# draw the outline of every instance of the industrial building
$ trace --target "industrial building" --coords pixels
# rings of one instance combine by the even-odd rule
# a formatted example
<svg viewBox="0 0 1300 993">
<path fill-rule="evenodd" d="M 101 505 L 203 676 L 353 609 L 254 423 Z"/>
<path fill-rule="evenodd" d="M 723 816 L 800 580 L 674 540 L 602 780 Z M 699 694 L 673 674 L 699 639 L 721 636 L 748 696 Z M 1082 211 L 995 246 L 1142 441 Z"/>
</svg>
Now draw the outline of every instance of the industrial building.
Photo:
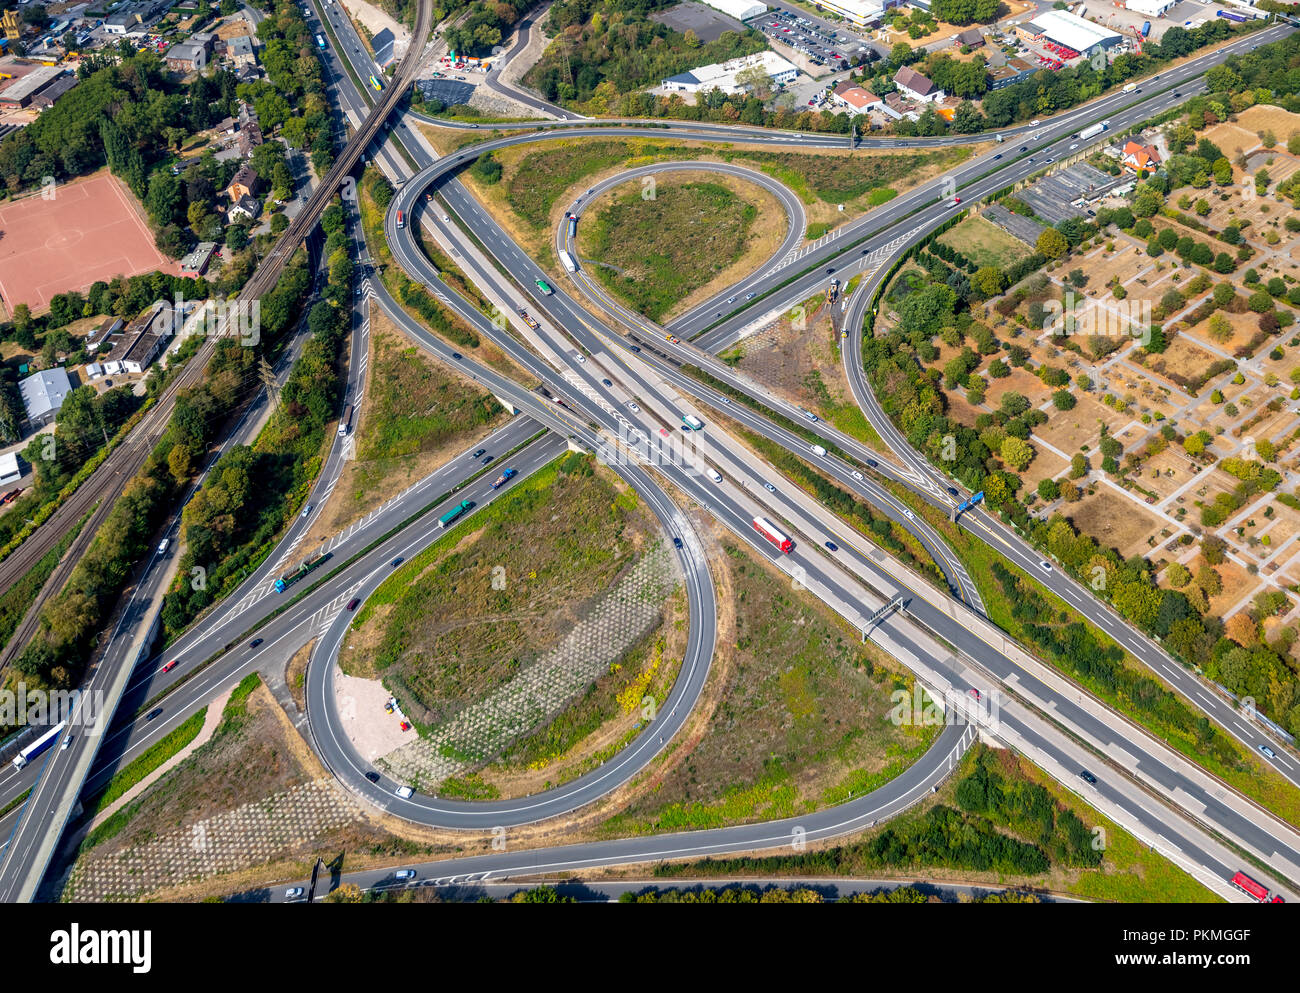
<svg viewBox="0 0 1300 993">
<path fill-rule="evenodd" d="M 765 67 L 772 85 L 783 86 L 795 80 L 799 71 L 797 67 L 770 50 L 767 50 L 727 62 L 702 67 L 663 80 L 661 85 L 666 90 L 694 93 L 705 92 L 716 88 L 725 93 L 732 94 L 742 91 L 744 87 L 736 83 L 736 76 L 753 66 L 760 65 Z"/>
<path fill-rule="evenodd" d="M 1147 17 L 1161 17 L 1175 4 L 1177 0 L 1125 0 L 1124 6 L 1129 10 Z"/>
<path fill-rule="evenodd" d="M 21 479 L 23 475 L 16 453 L 10 453 L 0 454 L 0 485 L 7 486 Z"/>
<path fill-rule="evenodd" d="M 106 371 L 112 366 L 129 373 L 142 373 L 152 364 L 174 332 L 175 312 L 170 304 L 160 300 L 131 322 L 122 336 L 105 358 L 104 363 Z"/>
<path fill-rule="evenodd" d="M 766 4 L 755 0 L 704 0 L 706 5 L 715 9 L 742 22 L 765 14 L 768 8 Z"/>
<path fill-rule="evenodd" d="M 54 420 L 58 410 L 73 387 L 65 370 L 59 366 L 51 369 L 40 371 L 20 381 L 19 388 L 28 421 L 34 427 L 44 426 Z"/>
<path fill-rule="evenodd" d="M 863 28 L 874 25 L 882 19 L 885 10 L 900 5 L 900 0 L 818 0 L 819 6 L 843 18 L 856 27 Z"/>
<path fill-rule="evenodd" d="M 0 106 L 13 109 L 27 107 L 37 95 L 56 82 L 65 73 L 61 66 L 42 66 L 33 70 L 12 83 L 0 93 Z"/>
<path fill-rule="evenodd" d="M 1016 27 L 1016 33 L 1027 41 L 1036 42 L 1048 41 L 1073 50 L 1084 56 L 1092 55 L 1101 50 L 1107 50 L 1120 44 L 1123 40 L 1120 34 L 1067 12 L 1056 10 L 1041 10 L 1033 15 L 1033 19 Z"/>
</svg>

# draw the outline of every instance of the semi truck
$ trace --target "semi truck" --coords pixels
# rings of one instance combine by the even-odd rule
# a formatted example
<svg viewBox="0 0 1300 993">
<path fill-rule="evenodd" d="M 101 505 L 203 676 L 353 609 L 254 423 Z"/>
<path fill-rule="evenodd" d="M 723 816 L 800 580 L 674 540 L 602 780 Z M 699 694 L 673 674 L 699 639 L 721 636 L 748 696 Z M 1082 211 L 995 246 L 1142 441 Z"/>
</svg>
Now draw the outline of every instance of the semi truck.
<svg viewBox="0 0 1300 993">
<path fill-rule="evenodd" d="M 1245 892 L 1260 903 L 1281 903 L 1286 901 L 1280 896 L 1270 896 L 1270 892 L 1267 888 L 1244 873 L 1239 871 L 1234 874 L 1231 880 L 1232 885 Z"/>
<path fill-rule="evenodd" d="M 1245 15 L 1238 13 L 1221 10 L 1217 10 L 1216 16 L 1240 23 L 1245 23 L 1248 19 Z"/>
<path fill-rule="evenodd" d="M 570 273 L 576 272 L 578 268 L 577 264 L 573 256 L 568 251 L 562 251 L 559 253 L 563 265 L 566 271 Z"/>
<path fill-rule="evenodd" d="M 331 558 L 333 554 L 328 552 L 300 564 L 297 569 L 276 579 L 274 586 L 276 592 L 282 592 L 306 576 Z"/>
<path fill-rule="evenodd" d="M 578 219 L 576 214 L 570 213 L 568 214 L 569 234 L 569 238 L 576 238 L 577 227 Z"/>
<path fill-rule="evenodd" d="M 537 330 L 539 326 L 538 322 L 529 315 L 526 310 L 520 309 L 518 312 L 521 319 L 530 329 Z"/>
<path fill-rule="evenodd" d="M 1086 140 L 1096 136 L 1107 130 L 1108 122 L 1099 122 L 1081 130 L 1078 135 L 1080 140 Z"/>
<path fill-rule="evenodd" d="M 794 545 L 791 539 L 763 517 L 754 517 L 753 522 L 754 529 L 784 553 L 788 554 L 793 550 Z"/>
<path fill-rule="evenodd" d="M 493 490 L 498 489 L 506 483 L 518 473 L 514 468 L 506 468 L 499 477 L 490 484 Z"/>
<path fill-rule="evenodd" d="M 63 721 L 43 734 L 33 742 L 20 751 L 18 755 L 12 760 L 12 764 L 15 769 L 21 769 L 33 759 L 49 749 L 67 727 L 67 722 Z"/>
<path fill-rule="evenodd" d="M 453 523 L 473 506 L 472 502 L 467 500 L 463 500 L 445 514 L 440 516 L 439 520 L 441 528 L 445 528 Z"/>
</svg>

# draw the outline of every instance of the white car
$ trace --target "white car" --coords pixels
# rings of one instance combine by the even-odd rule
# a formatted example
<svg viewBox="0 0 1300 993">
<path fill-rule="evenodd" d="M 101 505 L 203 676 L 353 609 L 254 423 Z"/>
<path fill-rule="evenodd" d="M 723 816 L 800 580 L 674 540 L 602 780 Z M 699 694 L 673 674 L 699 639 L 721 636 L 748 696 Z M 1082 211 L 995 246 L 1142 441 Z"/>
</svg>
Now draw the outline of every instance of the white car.
<svg viewBox="0 0 1300 993">
<path fill-rule="evenodd" d="M 308 503 L 302 512 L 301 517 L 306 518 L 309 516 L 313 509 L 314 505 L 310 503 Z"/>
<path fill-rule="evenodd" d="M 581 353 L 575 353 L 576 360 L 580 363 L 585 363 L 586 359 Z"/>
<path fill-rule="evenodd" d="M 1045 560 L 1039 562 L 1039 566 L 1043 571 L 1048 572 L 1052 572 L 1052 565 Z"/>
<path fill-rule="evenodd" d="M 863 474 L 859 471 L 854 471 L 852 474 L 853 478 L 861 482 L 864 478 Z"/>
<path fill-rule="evenodd" d="M 626 404 L 631 412 L 635 413 L 639 413 L 641 408 L 634 402 L 630 401 Z"/>
<path fill-rule="evenodd" d="M 304 888 L 300 887 L 290 887 L 292 888 L 287 888 L 284 895 L 286 899 L 293 899 L 302 897 L 304 894 Z"/>
<path fill-rule="evenodd" d="M 413 795 L 413 789 L 408 786 L 399 786 L 394 792 L 399 798 L 408 799 Z"/>
<path fill-rule="evenodd" d="M 417 874 L 416 870 L 410 869 L 404 869 L 395 873 L 395 878 L 399 880 L 407 880 L 416 878 Z"/>
<path fill-rule="evenodd" d="M 906 518 L 910 520 L 915 520 L 914 513 L 909 509 L 904 509 L 903 513 Z"/>
<path fill-rule="evenodd" d="M 1275 752 L 1267 745 L 1259 745 L 1258 747 L 1260 752 L 1270 759 L 1276 758 Z"/>
</svg>

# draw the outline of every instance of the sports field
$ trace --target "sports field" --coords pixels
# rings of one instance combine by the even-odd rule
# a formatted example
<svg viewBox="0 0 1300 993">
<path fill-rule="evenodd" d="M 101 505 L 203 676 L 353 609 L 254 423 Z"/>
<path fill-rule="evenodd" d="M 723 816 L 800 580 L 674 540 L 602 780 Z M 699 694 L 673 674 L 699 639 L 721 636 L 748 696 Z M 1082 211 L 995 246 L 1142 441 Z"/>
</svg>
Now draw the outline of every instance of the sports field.
<svg viewBox="0 0 1300 993">
<path fill-rule="evenodd" d="M 143 216 L 128 190 L 105 169 L 92 176 L 54 188 L 53 197 L 34 196 L 0 206 L 0 299 L 7 317 L 17 303 L 27 303 L 34 314 L 46 310 L 54 294 L 88 288 L 97 280 L 159 270 L 179 275 L 180 265 L 159 252 Z"/>
</svg>

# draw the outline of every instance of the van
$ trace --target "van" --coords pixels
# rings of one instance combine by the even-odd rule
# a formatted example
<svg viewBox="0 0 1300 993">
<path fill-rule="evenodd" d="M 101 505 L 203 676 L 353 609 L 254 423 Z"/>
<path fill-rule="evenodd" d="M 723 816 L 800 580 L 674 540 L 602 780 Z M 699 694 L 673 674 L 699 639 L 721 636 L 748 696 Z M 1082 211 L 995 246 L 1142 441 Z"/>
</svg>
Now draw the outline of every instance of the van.
<svg viewBox="0 0 1300 993">
<path fill-rule="evenodd" d="M 814 454 L 820 457 L 825 457 L 827 453 L 826 449 L 822 446 L 818 445 L 811 445 L 811 450 Z"/>
<path fill-rule="evenodd" d="M 407 799 L 413 796 L 413 789 L 408 786 L 399 786 L 395 791 L 395 795 L 400 798 Z"/>
<path fill-rule="evenodd" d="M 720 473 L 713 469 L 708 469 L 707 474 L 712 481 L 716 484 L 722 484 L 723 479 Z"/>
<path fill-rule="evenodd" d="M 157 550 L 159 555 L 165 555 L 169 549 L 170 543 L 170 538 L 163 538 L 159 544 Z"/>
</svg>

